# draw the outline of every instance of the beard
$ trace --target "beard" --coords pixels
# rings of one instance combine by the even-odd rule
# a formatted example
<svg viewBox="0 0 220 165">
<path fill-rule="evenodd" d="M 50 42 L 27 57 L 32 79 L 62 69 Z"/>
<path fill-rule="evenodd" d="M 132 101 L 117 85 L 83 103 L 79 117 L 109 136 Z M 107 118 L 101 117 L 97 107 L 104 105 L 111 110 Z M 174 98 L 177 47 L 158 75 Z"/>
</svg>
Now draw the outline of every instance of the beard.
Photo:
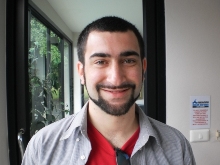
<svg viewBox="0 0 220 165">
<path fill-rule="evenodd" d="M 132 83 L 124 83 L 119 86 L 115 86 L 102 84 L 98 84 L 96 85 L 96 89 L 98 94 L 98 98 L 97 100 L 93 98 L 89 95 L 89 91 L 88 91 L 87 86 L 86 88 L 88 92 L 89 97 L 97 106 L 105 112 L 110 115 L 116 116 L 120 116 L 125 114 L 129 111 L 131 107 L 135 102 L 138 98 L 140 94 L 137 94 L 139 95 L 135 97 L 135 93 L 136 85 Z M 113 89 L 120 89 L 129 88 L 132 90 L 129 99 L 124 103 L 120 105 L 115 105 L 106 100 L 101 96 L 100 92 L 100 88 Z M 84 75 L 85 85 L 86 86 L 86 80 Z"/>
</svg>

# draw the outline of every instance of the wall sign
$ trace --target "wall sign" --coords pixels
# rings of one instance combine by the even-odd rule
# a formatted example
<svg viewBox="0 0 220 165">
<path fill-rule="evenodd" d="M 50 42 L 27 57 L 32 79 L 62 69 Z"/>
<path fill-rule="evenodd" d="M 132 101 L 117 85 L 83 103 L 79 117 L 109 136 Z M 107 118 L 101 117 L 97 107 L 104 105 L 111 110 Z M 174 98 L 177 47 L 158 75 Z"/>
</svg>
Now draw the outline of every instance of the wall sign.
<svg viewBox="0 0 220 165">
<path fill-rule="evenodd" d="M 210 96 L 190 96 L 190 129 L 199 129 L 210 128 Z"/>
</svg>

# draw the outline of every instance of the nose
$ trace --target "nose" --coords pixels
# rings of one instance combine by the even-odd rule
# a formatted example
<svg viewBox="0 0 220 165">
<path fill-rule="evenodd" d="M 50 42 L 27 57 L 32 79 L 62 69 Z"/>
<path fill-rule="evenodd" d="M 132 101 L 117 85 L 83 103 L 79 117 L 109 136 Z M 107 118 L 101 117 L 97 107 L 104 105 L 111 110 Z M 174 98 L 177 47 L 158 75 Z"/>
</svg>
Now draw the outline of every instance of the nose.
<svg viewBox="0 0 220 165">
<path fill-rule="evenodd" d="M 124 72 L 123 68 L 119 63 L 115 62 L 116 63 L 112 63 L 111 67 L 109 67 L 107 78 L 107 81 L 111 84 L 115 86 L 119 86 L 120 85 L 125 81 L 125 70 Z"/>
</svg>

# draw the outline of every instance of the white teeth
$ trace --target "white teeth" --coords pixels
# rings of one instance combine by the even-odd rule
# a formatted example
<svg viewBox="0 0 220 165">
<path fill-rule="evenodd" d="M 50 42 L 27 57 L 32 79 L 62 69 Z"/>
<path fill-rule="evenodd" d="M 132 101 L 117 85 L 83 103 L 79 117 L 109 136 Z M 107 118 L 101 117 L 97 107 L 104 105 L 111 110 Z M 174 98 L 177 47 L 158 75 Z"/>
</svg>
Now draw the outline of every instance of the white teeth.
<svg viewBox="0 0 220 165">
<path fill-rule="evenodd" d="M 107 91 L 114 92 L 121 92 L 127 90 L 128 90 L 128 88 L 122 89 L 104 89 L 104 88 L 102 89 Z"/>
</svg>

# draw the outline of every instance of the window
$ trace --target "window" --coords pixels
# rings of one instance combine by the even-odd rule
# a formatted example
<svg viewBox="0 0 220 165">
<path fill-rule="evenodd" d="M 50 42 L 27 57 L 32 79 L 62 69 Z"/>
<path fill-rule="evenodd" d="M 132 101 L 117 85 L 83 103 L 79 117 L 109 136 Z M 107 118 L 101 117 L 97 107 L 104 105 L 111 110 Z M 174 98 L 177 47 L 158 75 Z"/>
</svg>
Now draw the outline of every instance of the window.
<svg viewBox="0 0 220 165">
<path fill-rule="evenodd" d="M 29 96 L 30 124 L 30 136 L 32 136 L 39 130 L 45 126 L 50 124 L 72 113 L 72 86 L 71 77 L 72 73 L 71 66 L 72 66 L 71 59 L 71 44 L 63 37 L 59 35 L 48 26 L 42 23 L 34 14 L 30 9 L 29 14 L 29 36 L 28 65 L 29 87 Z"/>
</svg>

